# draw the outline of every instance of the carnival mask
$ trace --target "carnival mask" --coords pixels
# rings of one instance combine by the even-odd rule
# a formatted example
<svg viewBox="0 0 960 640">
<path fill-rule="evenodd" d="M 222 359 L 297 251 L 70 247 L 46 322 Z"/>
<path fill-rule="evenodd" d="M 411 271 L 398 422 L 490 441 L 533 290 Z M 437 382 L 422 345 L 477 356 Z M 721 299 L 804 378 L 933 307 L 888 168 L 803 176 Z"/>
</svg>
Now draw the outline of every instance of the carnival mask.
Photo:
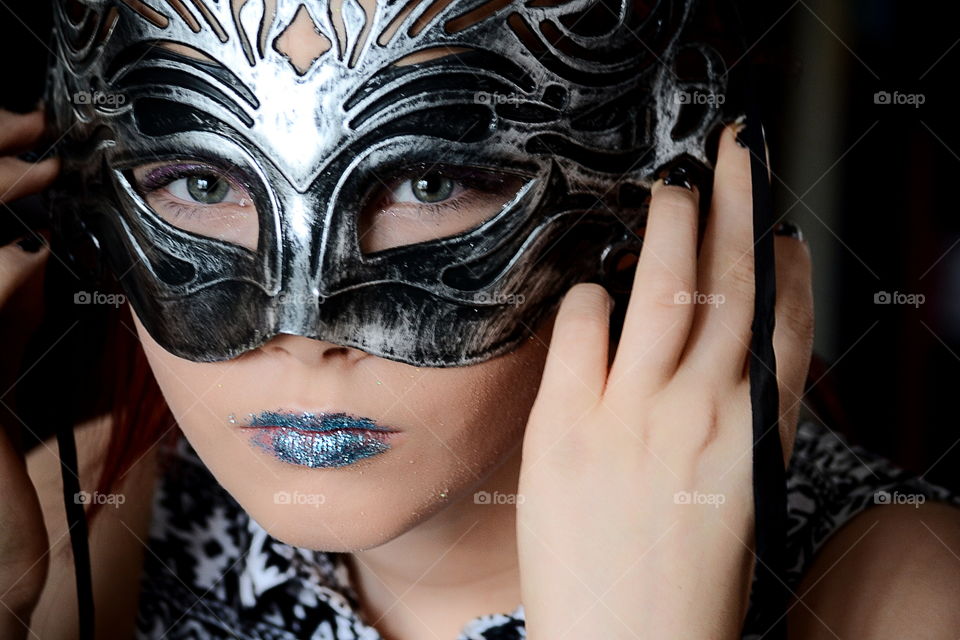
<svg viewBox="0 0 960 640">
<path fill-rule="evenodd" d="M 69 194 L 58 208 L 93 238 L 151 336 L 172 354 L 198 362 L 234 358 L 282 332 L 315 338 L 419 366 L 456 366 L 482 361 L 513 349 L 577 281 L 602 280 L 618 250 L 638 246 L 650 186 L 661 168 L 679 160 L 707 165 L 704 142 L 719 120 L 725 68 L 714 50 L 685 36 L 693 1 L 572 0 L 388 2 L 227 0 L 88 0 L 54 5 L 57 54 L 47 98 L 63 140 L 60 147 Z M 160 188 L 180 203 L 160 209 L 155 194 Z"/>
</svg>

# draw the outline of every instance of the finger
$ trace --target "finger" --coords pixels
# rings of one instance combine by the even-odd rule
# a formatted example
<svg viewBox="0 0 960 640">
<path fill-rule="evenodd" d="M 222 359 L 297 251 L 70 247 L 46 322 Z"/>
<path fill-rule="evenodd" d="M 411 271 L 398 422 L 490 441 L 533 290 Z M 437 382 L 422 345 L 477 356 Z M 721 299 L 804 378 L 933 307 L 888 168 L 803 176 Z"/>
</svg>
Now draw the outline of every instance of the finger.
<svg viewBox="0 0 960 640">
<path fill-rule="evenodd" d="M 42 269 L 49 253 L 49 249 L 41 235 L 30 232 L 24 239 L 36 245 L 36 241 L 40 242 L 39 246 L 34 249 L 29 242 L 20 243 L 16 242 L 0 247 L 0 309 L 6 308 L 14 294 Z"/>
<path fill-rule="evenodd" d="M 783 445 L 785 460 L 789 460 L 793 444 L 813 347 L 814 329 L 814 314 L 810 249 L 800 237 L 789 235 L 789 231 L 796 228 L 791 226 L 787 230 L 788 235 L 779 235 L 775 240 L 777 289 L 773 343 L 776 358 L 780 395 L 781 438 Z"/>
<path fill-rule="evenodd" d="M 0 157 L 0 203 L 9 203 L 26 196 L 41 191 L 52 183 L 59 173 L 60 163 L 58 158 L 49 158 L 37 163 L 26 162 L 13 157 Z"/>
<path fill-rule="evenodd" d="M 609 320 L 611 308 L 611 297 L 601 285 L 586 283 L 573 286 L 561 302 L 554 324 L 536 404 L 553 406 L 557 403 L 580 405 L 583 410 L 595 403 L 602 395 L 607 375 L 609 340 Z"/>
<path fill-rule="evenodd" d="M 0 424 L 0 457 L 0 521 L 3 525 L 0 529 L 0 550 L 3 554 L 0 563 L 0 591 L 3 595 L 4 606 L 22 614 L 30 612 L 38 599 L 47 576 L 47 564 L 42 560 L 48 552 L 47 536 L 36 490 L 27 472 L 26 466 L 7 433 L 9 426 Z"/>
<path fill-rule="evenodd" d="M 4 110 L 0 110 L 0 154 L 6 154 L 15 153 L 29 149 L 39 140 L 45 130 L 45 122 L 44 113 L 38 110 L 25 114 L 19 114 Z"/>
<path fill-rule="evenodd" d="M 672 377 L 687 339 L 695 308 L 694 298 L 697 287 L 697 263 L 696 252 L 698 228 L 699 195 L 683 175 L 675 174 L 653 185 L 643 246 L 639 257 L 622 333 L 610 375 L 608 390 L 623 388 L 632 395 L 656 388 Z"/>
<path fill-rule="evenodd" d="M 755 292 L 752 187 L 749 151 L 739 145 L 736 139 L 737 126 L 730 126 L 725 129 L 721 137 L 714 180 L 713 198 L 707 220 L 701 254 L 699 280 L 708 304 L 699 305 L 686 357 L 699 368 L 724 371 L 737 375 L 741 375 L 750 340 Z"/>
</svg>

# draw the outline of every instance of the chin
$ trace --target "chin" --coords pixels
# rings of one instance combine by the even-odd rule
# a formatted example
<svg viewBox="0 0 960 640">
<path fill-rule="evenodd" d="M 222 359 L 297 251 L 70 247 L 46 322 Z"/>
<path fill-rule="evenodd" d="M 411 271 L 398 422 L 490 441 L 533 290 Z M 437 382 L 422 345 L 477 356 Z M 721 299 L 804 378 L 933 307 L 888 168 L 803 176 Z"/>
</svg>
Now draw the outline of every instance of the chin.
<svg viewBox="0 0 960 640">
<path fill-rule="evenodd" d="M 339 495 L 334 492 L 310 493 L 288 488 L 270 489 L 251 495 L 235 496 L 250 516 L 274 538 L 293 546 L 328 552 L 356 552 L 380 546 L 404 534 L 443 508 L 444 502 L 439 497 L 426 510 L 418 504 L 409 504 L 410 494 L 407 490 L 396 496 L 382 493 L 359 495 L 354 491 L 347 491 Z M 402 496 L 406 500 L 402 502 L 397 499 Z"/>
</svg>

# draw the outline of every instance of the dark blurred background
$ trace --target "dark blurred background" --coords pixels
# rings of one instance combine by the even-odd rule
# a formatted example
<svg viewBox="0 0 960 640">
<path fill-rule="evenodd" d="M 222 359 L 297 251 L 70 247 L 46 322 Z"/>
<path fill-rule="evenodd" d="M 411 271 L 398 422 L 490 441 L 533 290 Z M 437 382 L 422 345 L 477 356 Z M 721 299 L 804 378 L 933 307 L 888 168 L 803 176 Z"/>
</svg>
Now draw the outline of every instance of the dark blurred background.
<svg viewBox="0 0 960 640">
<path fill-rule="evenodd" d="M 960 490 L 960 434 L 953 401 L 960 384 L 960 225 L 954 191 L 960 184 L 960 129 L 954 88 L 960 73 L 960 35 L 948 12 L 930 11 L 929 5 L 890 0 L 752 0 L 734 3 L 744 22 L 738 31 L 750 49 L 738 65 L 754 64 L 760 76 L 774 176 L 775 213 L 799 223 L 814 253 L 817 312 L 817 362 L 811 374 L 809 404 L 819 410 L 828 426 L 933 481 Z M 40 97 L 47 54 L 48 2 L 0 0 L 0 51 L 5 77 L 0 85 L 0 106 L 26 110 Z"/>
</svg>

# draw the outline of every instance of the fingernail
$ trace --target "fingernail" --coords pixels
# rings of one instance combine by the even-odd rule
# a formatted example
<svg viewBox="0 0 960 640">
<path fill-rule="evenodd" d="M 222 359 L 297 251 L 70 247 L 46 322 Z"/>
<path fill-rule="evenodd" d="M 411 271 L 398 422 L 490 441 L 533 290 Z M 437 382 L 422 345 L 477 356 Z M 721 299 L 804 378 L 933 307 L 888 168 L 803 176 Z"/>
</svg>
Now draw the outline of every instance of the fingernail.
<svg viewBox="0 0 960 640">
<path fill-rule="evenodd" d="M 682 165 L 678 165 L 671 168 L 663 178 L 663 184 L 669 186 L 678 186 L 693 191 L 693 185 L 690 173 L 686 167 Z"/>
<path fill-rule="evenodd" d="M 36 164 L 52 156 L 53 147 L 49 147 L 40 152 L 34 150 L 28 151 L 18 155 L 17 158 L 25 162 Z"/>
<path fill-rule="evenodd" d="M 794 223 L 790 221 L 783 221 L 776 226 L 774 230 L 775 235 L 789 237 L 799 241 L 803 241 L 803 235 L 801 229 Z"/>
<path fill-rule="evenodd" d="M 26 252 L 31 253 L 36 253 L 44 245 L 36 235 L 29 235 L 17 241 L 17 245 Z"/>
<path fill-rule="evenodd" d="M 746 130 L 748 125 L 744 122 L 740 124 L 740 126 L 735 137 L 736 144 L 742 148 L 747 149 L 749 148 L 746 139 Z"/>
</svg>

